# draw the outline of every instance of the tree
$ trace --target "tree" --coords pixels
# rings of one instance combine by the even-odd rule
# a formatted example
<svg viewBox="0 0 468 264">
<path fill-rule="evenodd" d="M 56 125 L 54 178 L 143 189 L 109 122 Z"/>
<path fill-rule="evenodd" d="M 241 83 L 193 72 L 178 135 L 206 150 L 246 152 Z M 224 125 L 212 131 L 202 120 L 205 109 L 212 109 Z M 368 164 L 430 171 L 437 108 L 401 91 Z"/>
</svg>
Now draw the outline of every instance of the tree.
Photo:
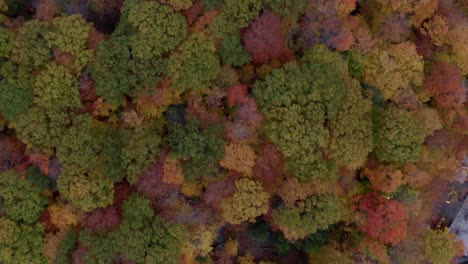
<svg viewBox="0 0 468 264">
<path fill-rule="evenodd" d="M 375 168 L 365 168 L 364 173 L 369 179 L 372 184 L 373 188 L 378 191 L 388 193 L 394 193 L 403 182 L 403 175 L 401 171 L 389 165 L 380 165 Z"/>
<path fill-rule="evenodd" d="M 70 204 L 56 203 L 53 204 L 49 205 L 47 209 L 49 213 L 51 223 L 55 225 L 60 231 L 67 231 L 79 223 L 80 212 Z"/>
<path fill-rule="evenodd" d="M 40 213 L 47 204 L 48 202 L 47 198 L 41 193 L 41 189 L 30 182 L 26 179 L 20 177 L 23 176 L 11 169 L 0 173 L 0 198 L 2 205 L 2 210 L 11 220 L 28 224 L 32 224 L 38 220 Z"/>
<path fill-rule="evenodd" d="M 96 208 L 105 207 L 113 202 L 114 185 L 110 178 L 105 175 L 99 168 L 85 169 L 75 165 L 67 165 L 62 167 L 62 171 L 57 181 L 57 187 L 59 191 L 63 196 L 77 207 L 86 212 L 88 212 Z"/>
<path fill-rule="evenodd" d="M 336 117 L 330 121 L 331 136 L 330 151 L 330 156 L 334 158 L 339 165 L 351 168 L 359 167 L 366 160 L 368 153 L 373 149 L 372 122 L 370 114 L 372 102 L 368 99 L 363 97 L 361 89 L 357 81 L 351 80 L 347 89 L 347 93 L 343 100 Z"/>
<path fill-rule="evenodd" d="M 438 15 L 434 15 L 431 19 L 427 21 L 422 24 L 422 28 L 421 30 L 422 34 L 430 36 L 434 45 L 439 46 L 443 45 L 446 41 L 447 39 L 447 35 L 449 28 L 446 22 L 442 16 Z"/>
<path fill-rule="evenodd" d="M 283 165 L 284 161 L 282 155 L 278 150 L 273 144 L 264 142 L 260 146 L 253 170 L 254 176 L 260 180 L 264 189 L 269 192 L 276 189 L 280 181 L 280 177 L 282 176 L 283 172 Z"/>
<path fill-rule="evenodd" d="M 42 253 L 42 244 L 43 228 L 41 224 L 37 223 L 30 225 L 16 223 L 5 217 L 0 217 L 0 262 L 7 264 L 25 263 L 38 264 L 46 264 L 47 260 Z"/>
<path fill-rule="evenodd" d="M 62 139 L 61 143 L 57 148 L 57 156 L 61 161 L 62 163 L 75 164 L 81 167 L 88 168 L 96 166 L 98 162 L 97 153 L 99 153 L 103 139 L 97 128 L 92 125 L 92 118 L 87 115 L 83 115 L 74 117 L 74 125 L 68 129 Z"/>
<path fill-rule="evenodd" d="M 288 240 L 293 241 L 304 238 L 309 235 L 316 233 L 320 229 L 326 229 L 331 225 L 338 222 L 342 219 L 342 206 L 338 197 L 333 193 L 326 193 L 326 194 L 310 196 L 298 205 L 291 208 L 285 207 L 284 205 L 273 211 L 272 215 L 275 222 Z"/>
<path fill-rule="evenodd" d="M 297 21 L 298 17 L 305 12 L 304 11 L 308 1 L 304 0 L 264 0 L 263 3 L 264 7 L 265 7 L 271 10 L 287 19 L 289 19 L 293 21 Z"/>
<path fill-rule="evenodd" d="M 239 66 L 249 63 L 252 59 L 248 51 L 244 47 L 241 42 L 240 33 L 237 32 L 232 34 L 225 36 L 222 41 L 219 51 L 222 62 L 226 65 Z"/>
<path fill-rule="evenodd" d="M 455 236 L 446 230 L 434 230 L 430 229 L 426 234 L 424 238 L 424 248 L 426 259 L 430 261 L 431 263 L 436 264 L 448 263 L 458 254 L 457 250 L 455 246 Z"/>
<path fill-rule="evenodd" d="M 358 216 L 362 217 L 362 221 L 357 221 L 361 231 L 367 234 L 370 238 L 378 240 L 384 243 L 393 245 L 397 244 L 406 237 L 407 218 L 407 214 L 403 206 L 397 201 L 388 199 L 374 192 L 375 193 L 359 194 L 353 198 L 353 208 Z"/>
<path fill-rule="evenodd" d="M 183 9 L 188 9 L 192 6 L 193 2 L 193 0 L 163 0 L 162 2 L 170 5 L 175 9 L 173 10 L 179 11 Z"/>
<path fill-rule="evenodd" d="M 152 1 L 125 1 L 121 11 L 122 15 L 119 26 L 116 31 L 118 35 L 128 35 L 132 54 L 135 58 L 143 60 L 153 59 L 175 48 L 185 37 L 187 33 L 186 23 L 184 18 L 180 13 L 176 13 L 171 7 Z"/>
<path fill-rule="evenodd" d="M 381 161 L 390 162 L 406 162 L 410 161 L 415 162 L 419 161 L 422 144 L 424 140 L 424 132 L 423 128 L 417 119 L 408 111 L 390 107 L 381 112 L 374 125 L 375 153 Z"/>
<path fill-rule="evenodd" d="M 463 87 L 463 77 L 461 71 L 454 65 L 444 62 L 438 62 L 431 65 L 430 74 L 425 78 L 423 86 L 428 95 L 435 98 L 435 101 L 438 107 L 442 110 L 451 111 L 455 111 L 463 107 L 465 100 L 465 91 Z"/>
<path fill-rule="evenodd" d="M 182 244 L 185 238 L 185 231 L 181 226 L 168 223 L 160 217 L 155 215 L 148 200 L 137 195 L 133 194 L 123 203 L 122 208 L 123 218 L 121 223 L 115 232 L 93 234 L 90 230 L 86 230 L 80 234 L 80 240 L 89 250 L 86 254 L 86 263 L 108 263 L 119 254 L 123 255 L 127 260 L 139 263 L 179 263 Z"/>
<path fill-rule="evenodd" d="M 85 21 L 81 15 L 77 14 L 68 16 L 54 18 L 51 24 L 51 30 L 47 32 L 44 36 L 47 42 L 48 47 L 53 50 L 57 49 L 63 52 L 72 54 L 74 61 L 72 70 L 78 75 L 90 59 L 92 55 L 91 51 L 87 49 L 86 44 L 87 44 L 88 36 L 92 26 Z"/>
<path fill-rule="evenodd" d="M 240 178 L 236 183 L 236 190 L 233 196 L 226 199 L 221 202 L 221 206 L 223 218 L 230 224 L 239 224 L 245 221 L 254 222 L 256 217 L 266 213 L 269 207 L 269 195 L 262 190 L 261 184 L 257 181 L 246 178 Z"/>
<path fill-rule="evenodd" d="M 235 103 L 239 103 L 238 108 L 235 108 L 235 112 L 231 120 L 227 121 L 225 124 L 225 134 L 227 138 L 236 143 L 252 143 L 258 141 L 258 131 L 261 127 L 263 122 L 263 116 L 258 110 L 256 101 L 252 98 L 247 97 L 247 90 L 245 86 L 235 86 L 228 89 L 228 105 Z"/>
<path fill-rule="evenodd" d="M 219 59 L 216 53 L 216 48 L 214 43 L 205 33 L 195 32 L 185 41 L 179 46 L 177 50 L 172 53 L 169 59 L 167 68 L 168 76 L 171 81 L 171 85 L 182 92 L 190 88 L 197 90 L 201 90 L 211 85 L 220 71 L 220 64 Z"/>
<path fill-rule="evenodd" d="M 247 26 L 251 20 L 257 16 L 261 8 L 261 1 L 251 0 L 225 0 L 222 8 L 222 12 L 216 16 L 214 20 L 211 24 L 208 30 L 213 33 L 217 36 L 224 36 L 228 34 L 233 33 L 237 31 L 242 28 Z"/>
<path fill-rule="evenodd" d="M 242 38 L 248 51 L 252 56 L 253 62 L 257 64 L 264 64 L 274 60 L 278 60 L 284 63 L 294 57 L 294 55 L 291 50 L 287 47 L 285 37 L 285 31 L 281 17 L 272 12 L 267 10 L 253 21 L 242 33 Z"/>
<path fill-rule="evenodd" d="M 84 228 L 92 229 L 93 231 L 100 232 L 105 231 L 109 232 L 114 231 L 118 228 L 122 220 L 122 213 L 114 206 L 109 206 L 104 208 L 98 208 L 89 213 L 80 223 Z"/>
<path fill-rule="evenodd" d="M 390 99 L 399 93 L 399 91 L 404 89 L 409 86 L 416 87 L 422 84 L 423 78 L 423 63 L 422 58 L 416 51 L 416 47 L 410 42 L 403 42 L 398 44 L 392 45 L 385 49 L 376 49 L 367 57 L 367 61 L 364 65 L 364 74 L 363 78 L 364 82 L 369 83 L 377 87 L 382 93 L 385 99 Z"/>
<path fill-rule="evenodd" d="M 79 92 L 75 78 L 67 71 L 65 67 L 57 65 L 54 62 L 46 66 L 45 70 L 38 74 L 33 82 L 34 97 L 34 101 L 37 106 L 46 110 L 52 110 L 63 111 L 69 109 L 78 109 L 81 105 L 79 97 Z"/>
<path fill-rule="evenodd" d="M 60 139 L 70 121 L 66 112 L 48 111 L 47 112 L 40 108 L 36 107 L 30 107 L 27 111 L 20 115 L 13 125 L 17 134 L 18 138 L 27 144 L 29 149 L 34 149 L 46 153 L 51 153 L 54 147 L 59 145 Z"/>
<path fill-rule="evenodd" d="M 2 152 L 0 152 L 0 173 L 9 169 L 11 169 L 20 164 L 25 159 L 24 153 L 27 146 L 16 138 L 17 137 L 1 135 L 0 138 L 0 149 L 2 149 Z"/>
<path fill-rule="evenodd" d="M 275 70 L 262 81 L 256 81 L 253 92 L 260 110 L 264 115 L 265 124 L 263 129 L 272 142 L 276 145 L 286 159 L 286 166 L 291 174 L 304 182 L 311 178 L 326 179 L 332 179 L 336 176 L 337 168 L 335 160 L 328 158 L 323 154 L 328 153 L 330 135 L 335 133 L 345 138 L 335 138 L 332 147 L 335 157 L 345 159 L 344 163 L 358 162 L 357 159 L 362 160 L 367 154 L 370 145 L 368 137 L 369 131 L 369 122 L 365 117 L 369 109 L 369 102 L 359 95 L 357 88 L 357 83 L 353 82 L 349 75 L 346 63 L 338 53 L 330 51 L 325 47 L 320 45 L 308 50 L 301 60 L 301 67 L 294 63 L 286 64 L 283 68 Z M 345 135 L 348 131 L 339 123 L 352 122 L 348 116 L 363 116 L 354 120 L 360 119 L 355 129 L 360 133 Z M 349 144 L 350 149 L 354 148 L 359 149 L 360 154 L 353 157 L 341 152 L 338 148 Z M 362 103 L 362 109 L 351 107 L 353 103 L 344 101 L 349 89 L 349 100 L 355 100 Z M 356 88 L 349 88 L 350 83 Z"/>
<path fill-rule="evenodd" d="M 17 67 L 13 64 L 9 62 L 5 62 L 0 67 L 0 111 L 7 119 L 11 121 L 15 120 L 31 106 L 33 102 L 33 94 L 30 83 L 28 70 L 24 67 L 21 66 Z"/>
<path fill-rule="evenodd" d="M 14 36 L 12 32 L 8 29 L 6 28 L 0 27 L 0 58 L 5 58 L 9 57 L 11 51 L 13 47 L 13 40 Z M 1 17 L 0 19 L 1 21 Z"/>
<path fill-rule="evenodd" d="M 180 159 L 184 171 L 184 175 L 190 180 L 193 180 L 199 177 L 208 177 L 213 176 L 216 172 L 216 163 L 224 157 L 224 142 L 221 137 L 222 133 L 222 129 L 217 126 L 212 126 L 202 129 L 198 127 L 195 121 L 188 121 L 190 122 L 184 125 L 174 124 L 173 131 L 169 139 L 173 157 Z"/>
<path fill-rule="evenodd" d="M 16 31 L 13 45 L 16 48 L 12 49 L 10 60 L 16 64 L 24 66 L 30 70 L 42 68 L 52 57 L 52 55 L 47 43 L 45 36 L 51 29 L 50 23 L 37 20 L 31 20 L 26 22 L 23 26 Z"/>
<path fill-rule="evenodd" d="M 224 158 L 218 163 L 223 167 L 232 170 L 238 171 L 244 175 L 249 177 L 253 175 L 253 166 L 255 165 L 255 161 L 256 155 L 253 149 L 249 145 L 243 144 L 235 144 L 231 143 L 225 147 Z"/>
<path fill-rule="evenodd" d="M 165 67 L 164 61 L 158 57 L 151 57 L 137 58 L 132 56 L 129 40 L 128 36 L 113 36 L 109 39 L 98 44 L 97 50 L 97 54 L 90 68 L 91 75 L 96 83 L 96 94 L 105 98 L 106 101 L 114 105 L 120 105 L 125 95 L 135 98 L 145 92 L 149 92 L 161 79 L 161 75 Z"/>
<path fill-rule="evenodd" d="M 297 41 L 299 48 L 304 49 L 310 48 L 318 44 L 322 43 L 331 49 L 339 51 L 345 51 L 349 49 L 354 40 L 353 34 L 344 22 L 346 21 L 347 15 L 355 8 L 351 1 L 342 1 L 338 0 L 328 1 L 313 0 L 308 3 L 305 10 L 305 14 L 301 20 L 301 25 L 298 36 Z"/>
<path fill-rule="evenodd" d="M 161 141 L 161 124 L 156 121 L 155 122 L 134 128 L 133 130 L 126 131 L 124 138 L 125 142 L 122 151 L 122 158 L 124 167 L 127 173 L 127 179 L 132 184 L 136 182 L 141 172 L 147 168 L 151 163 L 159 152 Z"/>
</svg>

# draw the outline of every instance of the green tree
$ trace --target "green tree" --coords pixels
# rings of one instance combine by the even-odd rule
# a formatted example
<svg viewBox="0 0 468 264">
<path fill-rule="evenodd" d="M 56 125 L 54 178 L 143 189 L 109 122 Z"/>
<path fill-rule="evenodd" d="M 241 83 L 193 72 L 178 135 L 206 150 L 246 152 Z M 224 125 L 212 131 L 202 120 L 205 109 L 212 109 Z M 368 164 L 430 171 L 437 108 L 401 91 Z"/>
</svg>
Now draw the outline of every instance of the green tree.
<svg viewBox="0 0 468 264">
<path fill-rule="evenodd" d="M 283 205 L 272 213 L 275 222 L 280 228 L 288 239 L 292 241 L 305 238 L 309 235 L 316 233 L 320 229 L 326 229 L 331 225 L 338 222 L 342 219 L 342 205 L 338 197 L 332 193 L 327 193 L 327 194 L 312 196 L 304 200 L 303 204 L 292 208 L 288 208 Z"/>
<path fill-rule="evenodd" d="M 185 229 L 178 225 L 170 224 L 155 214 L 148 200 L 137 195 L 133 194 L 123 203 L 122 208 L 123 219 L 118 229 L 114 232 L 100 233 L 94 233 L 90 230 L 84 230 L 80 235 L 80 242 L 88 248 L 86 259 L 87 263 L 112 263 L 112 260 L 119 254 L 129 260 L 137 263 L 174 264 L 179 263 L 182 245 L 185 240 Z"/>
<path fill-rule="evenodd" d="M 211 32 L 218 36 L 223 36 L 227 34 L 233 33 L 244 27 L 246 27 L 252 19 L 258 16 L 260 10 L 262 6 L 262 1 L 256 0 L 225 0 L 222 9 L 221 13 L 216 16 L 209 29 Z"/>
<path fill-rule="evenodd" d="M 157 121 L 149 124 L 137 127 L 132 130 L 126 131 L 124 138 L 125 142 L 122 151 L 122 158 L 124 167 L 127 173 L 127 179 L 132 184 L 136 182 L 140 173 L 148 167 L 154 160 L 160 149 L 162 131 L 161 126 Z"/>
<path fill-rule="evenodd" d="M 5 62 L 0 67 L 0 111 L 9 121 L 15 120 L 31 106 L 33 102 L 33 96 L 29 78 L 29 73 L 26 68 L 21 66 L 17 67 L 12 62 Z"/>
<path fill-rule="evenodd" d="M 51 31 L 47 32 L 44 36 L 47 41 L 47 46 L 51 49 L 56 49 L 70 54 L 74 56 L 74 68 L 78 75 L 91 58 L 92 54 L 91 50 L 87 50 L 87 44 L 88 36 L 92 26 L 83 19 L 81 15 L 77 14 L 54 18 L 51 24 Z"/>
<path fill-rule="evenodd" d="M 78 166 L 64 164 L 62 167 L 62 171 L 57 181 L 57 187 L 60 193 L 69 201 L 82 210 L 87 212 L 100 207 L 105 207 L 111 204 L 113 200 L 114 186 L 112 181 L 100 168 L 84 169 Z"/>
<path fill-rule="evenodd" d="M 424 238 L 424 247 L 426 258 L 433 264 L 442 264 L 449 263 L 456 256 L 457 252 L 454 241 L 454 236 L 447 231 L 449 230 L 434 230 L 430 229 L 426 234 Z"/>
<path fill-rule="evenodd" d="M 11 51 L 13 47 L 13 42 L 14 36 L 12 32 L 8 29 L 0 26 L 0 58 L 5 58 L 9 57 Z M 1 14 L 0 16 L 1 18 Z"/>
<path fill-rule="evenodd" d="M 224 37 L 221 43 L 220 50 L 220 54 L 223 64 L 235 66 L 241 66 L 251 61 L 251 57 L 250 54 L 242 45 L 239 32 Z"/>
<path fill-rule="evenodd" d="M 36 107 L 32 107 L 18 117 L 18 118 L 13 124 L 18 137 L 21 140 L 28 145 L 28 148 L 52 154 L 53 148 L 59 145 L 61 137 L 65 132 L 67 125 L 69 125 L 70 121 L 67 113 L 53 110 L 47 112 L 40 108 Z"/>
<path fill-rule="evenodd" d="M 40 213 L 47 204 L 48 202 L 47 198 L 41 194 L 41 189 L 22 177 L 14 170 L 7 170 L 0 174 L 0 211 L 2 211 L 11 219 L 18 222 L 23 222 L 29 224 L 36 222 L 39 217 Z"/>
<path fill-rule="evenodd" d="M 185 19 L 180 13 L 176 13 L 171 7 L 152 1 L 142 1 L 144 2 L 133 3 L 129 4 L 128 11 L 128 22 L 132 29 L 129 39 L 132 50 L 132 54 L 135 58 L 144 59 L 154 58 L 159 56 L 164 53 L 172 50 L 185 38 L 187 31 Z"/>
<path fill-rule="evenodd" d="M 266 213 L 269 208 L 269 194 L 264 191 L 260 182 L 246 178 L 242 178 L 236 182 L 236 190 L 233 196 L 222 201 L 221 206 L 223 214 L 223 218 L 230 224 L 239 224 L 245 221 L 254 222 L 256 217 Z"/>
<path fill-rule="evenodd" d="M 301 181 L 307 181 L 312 178 L 327 179 L 335 179 L 337 170 L 336 162 L 324 156 L 324 152 L 332 152 L 333 157 L 341 159 L 339 164 L 357 162 L 357 158 L 363 159 L 369 150 L 369 124 L 366 118 L 355 126 L 354 130 L 358 131 L 358 135 L 348 134 L 343 127 L 345 121 L 351 122 L 360 118 L 354 116 L 352 120 L 344 120 L 358 113 L 362 118 L 369 110 L 369 102 L 361 97 L 357 89 L 358 84 L 350 78 L 345 60 L 341 57 L 339 53 L 330 51 L 324 45 L 320 45 L 306 51 L 301 61 L 301 66 L 294 62 L 287 64 L 282 68 L 275 70 L 262 81 L 257 81 L 254 86 L 253 92 L 260 109 L 264 116 L 264 130 L 273 143 L 277 146 L 286 159 L 288 170 Z M 338 149 L 338 145 L 359 149 L 360 155 L 355 157 L 347 156 Z M 335 133 L 340 137 L 334 137 L 331 146 L 329 146 L 329 137 Z M 364 105 L 354 107 L 351 100 Z M 349 99 L 344 99 L 349 92 Z"/>
<path fill-rule="evenodd" d="M 63 238 L 59 246 L 53 263 L 58 264 L 67 263 L 71 263 L 72 261 L 72 255 L 75 250 L 77 246 L 77 236 L 75 232 L 73 231 L 69 231 Z"/>
<path fill-rule="evenodd" d="M 62 164 L 75 165 L 85 169 L 89 169 L 97 166 L 99 162 L 98 157 L 103 145 L 103 134 L 91 123 L 93 122 L 91 117 L 87 115 L 74 117 L 73 126 L 66 130 L 59 145 L 57 147 L 57 156 Z"/>
<path fill-rule="evenodd" d="M 334 158 L 339 165 L 357 169 L 366 160 L 368 153 L 372 151 L 373 146 L 372 129 L 372 122 L 370 114 L 372 102 L 362 96 L 362 90 L 358 82 L 351 79 L 347 86 L 347 92 L 338 111 L 336 118 L 331 120 L 329 124 L 331 131 L 330 156 Z"/>
<path fill-rule="evenodd" d="M 307 0 L 264 0 L 262 5 L 266 8 L 270 9 L 276 13 L 284 17 L 290 18 L 294 21 L 296 21 L 300 15 L 304 13 L 304 9 L 306 8 L 307 4 Z"/>
<path fill-rule="evenodd" d="M 173 132 L 170 136 L 169 141 L 172 151 L 173 156 L 181 160 L 185 176 L 191 180 L 201 176 L 208 177 L 214 175 L 217 169 L 217 162 L 222 159 L 224 155 L 224 147 L 225 143 L 222 138 L 222 128 L 218 126 L 213 126 L 202 129 L 198 127 L 195 121 L 191 121 L 183 126 L 174 122 Z"/>
<path fill-rule="evenodd" d="M 13 47 L 10 58 L 12 62 L 26 67 L 31 70 L 40 68 L 50 61 L 52 55 L 45 38 L 46 34 L 51 31 L 51 27 L 49 23 L 37 20 L 30 20 L 23 24 L 23 26 L 16 31 L 13 44 Z"/>
<path fill-rule="evenodd" d="M 210 87 L 213 83 L 221 69 L 219 59 L 216 52 L 216 48 L 214 43 L 205 33 L 195 32 L 173 52 L 169 58 L 167 71 L 172 86 L 183 92 L 187 89 L 199 90 Z"/>
<path fill-rule="evenodd" d="M 78 109 L 81 105 L 76 79 L 69 73 L 65 67 L 52 63 L 47 65 L 45 69 L 38 74 L 33 81 L 34 101 L 37 106 L 44 109 L 49 110 L 53 109 L 59 111 L 63 111 L 69 109 Z"/>
<path fill-rule="evenodd" d="M 104 97 L 106 101 L 114 105 L 120 105 L 124 96 L 128 96 L 135 98 L 145 91 L 150 91 L 161 79 L 161 75 L 166 66 L 162 58 L 153 57 L 140 59 L 132 57 L 128 36 L 112 36 L 109 40 L 101 42 L 98 47 L 96 56 L 90 68 L 91 75 L 96 83 L 96 91 L 97 95 Z"/>
<path fill-rule="evenodd" d="M 38 223 L 31 225 L 21 224 L 17 224 L 5 217 L 0 217 L 0 262 L 7 264 L 29 263 L 34 264 L 46 264 L 47 260 L 42 253 L 43 249 L 42 238 L 44 232 L 42 225 Z"/>
<path fill-rule="evenodd" d="M 389 107 L 377 116 L 374 125 L 375 152 L 377 156 L 381 161 L 390 162 L 415 162 L 419 161 L 421 149 L 424 139 L 424 130 L 419 120 L 414 117 L 411 113 L 405 110 Z"/>
</svg>

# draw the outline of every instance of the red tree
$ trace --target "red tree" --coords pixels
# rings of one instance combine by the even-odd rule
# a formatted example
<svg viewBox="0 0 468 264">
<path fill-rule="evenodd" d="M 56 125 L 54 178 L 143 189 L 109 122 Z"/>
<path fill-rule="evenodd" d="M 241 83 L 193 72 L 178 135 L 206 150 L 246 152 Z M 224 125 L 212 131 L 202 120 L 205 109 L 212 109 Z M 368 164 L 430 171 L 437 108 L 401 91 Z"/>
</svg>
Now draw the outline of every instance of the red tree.
<svg viewBox="0 0 468 264">
<path fill-rule="evenodd" d="M 118 211 L 116 207 L 112 206 L 109 206 L 105 208 L 98 208 L 89 213 L 83 220 L 81 223 L 82 226 L 86 228 L 90 228 L 96 231 L 114 231 L 120 224 L 122 218 L 122 214 Z"/>
<path fill-rule="evenodd" d="M 353 208 L 357 213 L 358 215 L 363 217 L 363 221 L 359 223 L 361 231 L 367 234 L 370 238 L 378 240 L 386 244 L 390 244 L 394 245 L 398 243 L 406 237 L 407 227 L 407 214 L 403 206 L 397 201 L 388 199 L 374 192 L 375 193 L 360 194 L 353 198 Z"/>
<path fill-rule="evenodd" d="M 248 51 L 249 51 L 255 64 L 262 64 L 267 63 L 272 60 L 278 60 L 283 63 L 287 62 L 289 60 L 294 56 L 291 50 L 286 46 L 285 32 L 281 17 L 271 11 L 267 10 L 260 16 L 256 18 L 242 34 L 242 38 Z"/>
<path fill-rule="evenodd" d="M 240 84 L 227 88 L 227 103 L 230 108 L 232 108 L 236 103 L 240 104 L 245 103 L 248 98 L 248 90 L 247 86 Z"/>
<path fill-rule="evenodd" d="M 430 75 L 424 80 L 424 89 L 429 95 L 434 97 L 438 107 L 444 110 L 456 110 L 461 107 L 465 101 L 465 92 L 463 88 L 462 77 L 461 71 L 454 65 L 444 62 L 436 62 L 431 67 Z"/>
<path fill-rule="evenodd" d="M 274 145 L 263 141 L 259 150 L 254 168 L 254 176 L 260 179 L 265 190 L 270 192 L 275 190 L 280 182 L 282 174 L 283 162 L 283 158 L 281 154 Z"/>
<path fill-rule="evenodd" d="M 0 172 L 8 169 L 13 168 L 17 165 L 25 161 L 24 150 L 25 152 L 26 145 L 19 141 L 16 137 L 0 135 Z"/>
</svg>

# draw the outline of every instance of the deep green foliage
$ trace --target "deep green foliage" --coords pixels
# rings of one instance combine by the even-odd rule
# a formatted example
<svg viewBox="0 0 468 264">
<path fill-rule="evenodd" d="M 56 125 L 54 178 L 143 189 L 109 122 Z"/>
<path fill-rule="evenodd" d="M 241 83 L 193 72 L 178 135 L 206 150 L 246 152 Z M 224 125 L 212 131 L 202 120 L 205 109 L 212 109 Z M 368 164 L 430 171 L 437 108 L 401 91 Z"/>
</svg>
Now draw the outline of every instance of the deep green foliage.
<svg viewBox="0 0 468 264">
<path fill-rule="evenodd" d="M 205 11 L 211 11 L 216 9 L 222 6 L 225 0 L 202 0 L 202 3 Z"/>
<path fill-rule="evenodd" d="M 218 126 L 213 126 L 203 129 L 197 127 L 196 123 L 192 121 L 186 124 L 186 125 L 174 124 L 173 132 L 169 139 L 173 155 L 182 161 L 185 178 L 192 180 L 201 176 L 208 177 L 213 176 L 217 169 L 217 162 L 223 158 L 224 154 L 224 147 L 225 143 L 221 137 L 222 133 L 222 129 Z"/>
<path fill-rule="evenodd" d="M 32 107 L 18 117 L 18 118 L 13 124 L 19 138 L 28 145 L 29 148 L 48 153 L 52 152 L 53 148 L 59 145 L 61 137 L 64 134 L 66 127 L 70 122 L 67 112 L 49 111 L 45 112 L 43 109 L 36 107 Z"/>
<path fill-rule="evenodd" d="M 90 230 L 86 230 L 80 234 L 80 241 L 89 248 L 86 258 L 87 263 L 111 263 L 118 253 L 130 260 L 139 263 L 153 263 L 157 264 L 170 263 L 179 263 L 182 243 L 185 237 L 185 230 L 180 226 L 168 223 L 158 216 L 155 215 L 148 200 L 136 195 L 132 195 L 126 200 L 122 206 L 123 212 L 123 220 L 118 229 L 114 232 L 106 233 L 95 235 Z"/>
<path fill-rule="evenodd" d="M 203 33 L 193 33 L 186 41 L 181 44 L 177 50 L 172 53 L 169 59 L 167 71 L 168 71 L 168 76 L 171 81 L 171 85 L 182 92 L 190 88 L 197 90 L 210 88 L 214 81 L 220 70 L 220 64 L 219 59 L 216 53 L 216 49 L 213 40 Z"/>
<path fill-rule="evenodd" d="M 161 139 L 161 124 L 155 122 L 147 125 L 138 127 L 132 130 L 126 131 L 124 139 L 125 143 L 122 150 L 122 158 L 124 167 L 127 173 L 127 178 L 130 183 L 135 183 L 142 171 L 153 162 L 160 149 Z"/>
<path fill-rule="evenodd" d="M 99 44 L 96 57 L 91 66 L 91 75 L 96 83 L 96 91 L 97 95 L 104 97 L 107 102 L 116 105 L 120 105 L 124 96 L 129 96 L 135 98 L 143 92 L 148 91 L 161 80 L 160 76 L 165 67 L 162 59 L 155 57 L 144 58 L 142 59 L 132 58 L 128 37 L 112 37 L 112 38 Z"/>
<path fill-rule="evenodd" d="M 255 85 L 253 91 L 258 103 L 259 107 L 265 118 L 264 130 L 268 136 L 278 147 L 287 160 L 289 172 L 302 181 L 306 181 L 311 178 L 333 179 L 336 172 L 336 166 L 335 162 L 325 160 L 320 149 L 330 148 L 331 156 L 336 158 L 338 163 L 349 165 L 363 161 L 370 150 L 372 143 L 369 139 L 370 131 L 370 121 L 366 117 L 366 113 L 370 111 L 370 102 L 361 96 L 358 83 L 349 77 L 346 63 L 339 54 L 328 50 L 325 46 L 316 46 L 305 53 L 300 67 L 295 63 L 289 63 L 282 68 L 274 71 L 263 81 L 258 81 Z M 359 155 L 347 153 L 348 149 L 358 150 Z M 329 136 L 334 135 L 330 147 Z M 351 124 L 353 133 L 348 130 Z"/>
<path fill-rule="evenodd" d="M 0 26 L 0 58 L 4 58 L 9 57 L 11 51 L 13 47 L 13 33 L 9 30 L 5 28 Z"/>
<path fill-rule="evenodd" d="M 342 217 L 342 205 L 338 198 L 335 194 L 322 194 L 324 195 L 312 196 L 306 199 L 303 206 L 299 206 L 292 208 L 288 208 L 283 206 L 273 212 L 273 218 L 288 239 L 293 240 L 305 238 L 307 236 L 315 233 L 320 229 L 327 229 L 330 225 L 340 221 Z"/>
<path fill-rule="evenodd" d="M 405 110 L 389 107 L 389 108 L 380 113 L 374 122 L 375 153 L 380 160 L 388 162 L 415 162 L 419 161 L 421 149 L 424 138 L 424 131 L 418 119 L 417 119 L 409 112 Z"/>
<path fill-rule="evenodd" d="M 97 166 L 99 161 L 98 158 L 99 153 L 102 147 L 103 135 L 92 123 L 93 122 L 91 117 L 86 115 L 74 117 L 73 126 L 68 129 L 63 136 L 61 141 L 57 148 L 57 156 L 63 164 L 75 165 L 87 169 Z"/>
<path fill-rule="evenodd" d="M 224 37 L 221 43 L 220 50 L 220 54 L 223 64 L 235 66 L 241 66 L 251 61 L 251 57 L 249 53 L 242 45 L 240 37 L 240 34 L 232 34 Z"/>
<path fill-rule="evenodd" d="M 358 82 L 354 80 L 350 80 L 347 86 L 347 92 L 338 111 L 336 118 L 331 120 L 329 125 L 332 132 L 330 147 L 330 156 L 334 158 L 339 165 L 354 168 L 359 166 L 366 160 L 368 153 L 373 149 L 372 130 L 372 122 L 370 114 L 372 103 L 369 99 L 362 98 L 362 91 Z"/>
<path fill-rule="evenodd" d="M 53 263 L 58 264 L 72 263 L 72 255 L 75 250 L 77 246 L 77 236 L 75 232 L 73 231 L 69 231 L 63 238 L 61 242 L 57 251 L 55 259 Z"/>
<path fill-rule="evenodd" d="M 13 170 L 8 170 L 0 174 L 0 210 L 10 218 L 15 221 L 30 224 L 34 223 L 39 217 L 41 210 L 47 205 L 48 201 L 46 197 L 41 194 L 41 189 L 30 182 L 26 179 L 20 177 L 22 176 Z"/>
<path fill-rule="evenodd" d="M 307 0 L 263 0 L 263 4 L 265 8 L 269 8 L 270 9 L 276 13 L 285 17 L 290 17 L 294 20 L 297 20 L 300 15 L 304 13 L 304 9 L 307 5 Z"/>
<path fill-rule="evenodd" d="M 0 111 L 8 120 L 15 120 L 31 106 L 33 101 L 33 96 L 29 78 L 29 73 L 23 66 L 17 67 L 9 62 L 5 62 L 0 67 Z"/>
</svg>

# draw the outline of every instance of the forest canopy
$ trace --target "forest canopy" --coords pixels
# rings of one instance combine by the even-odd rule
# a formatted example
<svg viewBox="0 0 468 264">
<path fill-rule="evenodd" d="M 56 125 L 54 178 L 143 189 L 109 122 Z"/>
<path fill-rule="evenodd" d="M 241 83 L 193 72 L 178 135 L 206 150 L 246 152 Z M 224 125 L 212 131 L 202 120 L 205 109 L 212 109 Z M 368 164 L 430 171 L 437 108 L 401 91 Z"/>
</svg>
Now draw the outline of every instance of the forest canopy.
<svg viewBox="0 0 468 264">
<path fill-rule="evenodd" d="M 92 263 L 167 264 L 254 263 L 324 263 L 441 264 L 454 263 L 467 251 L 456 235 L 464 231 L 449 227 L 467 196 L 468 154 L 467 78 L 468 72 L 468 0 L 22 0 L 0 0 L 0 264 Z"/>
</svg>

